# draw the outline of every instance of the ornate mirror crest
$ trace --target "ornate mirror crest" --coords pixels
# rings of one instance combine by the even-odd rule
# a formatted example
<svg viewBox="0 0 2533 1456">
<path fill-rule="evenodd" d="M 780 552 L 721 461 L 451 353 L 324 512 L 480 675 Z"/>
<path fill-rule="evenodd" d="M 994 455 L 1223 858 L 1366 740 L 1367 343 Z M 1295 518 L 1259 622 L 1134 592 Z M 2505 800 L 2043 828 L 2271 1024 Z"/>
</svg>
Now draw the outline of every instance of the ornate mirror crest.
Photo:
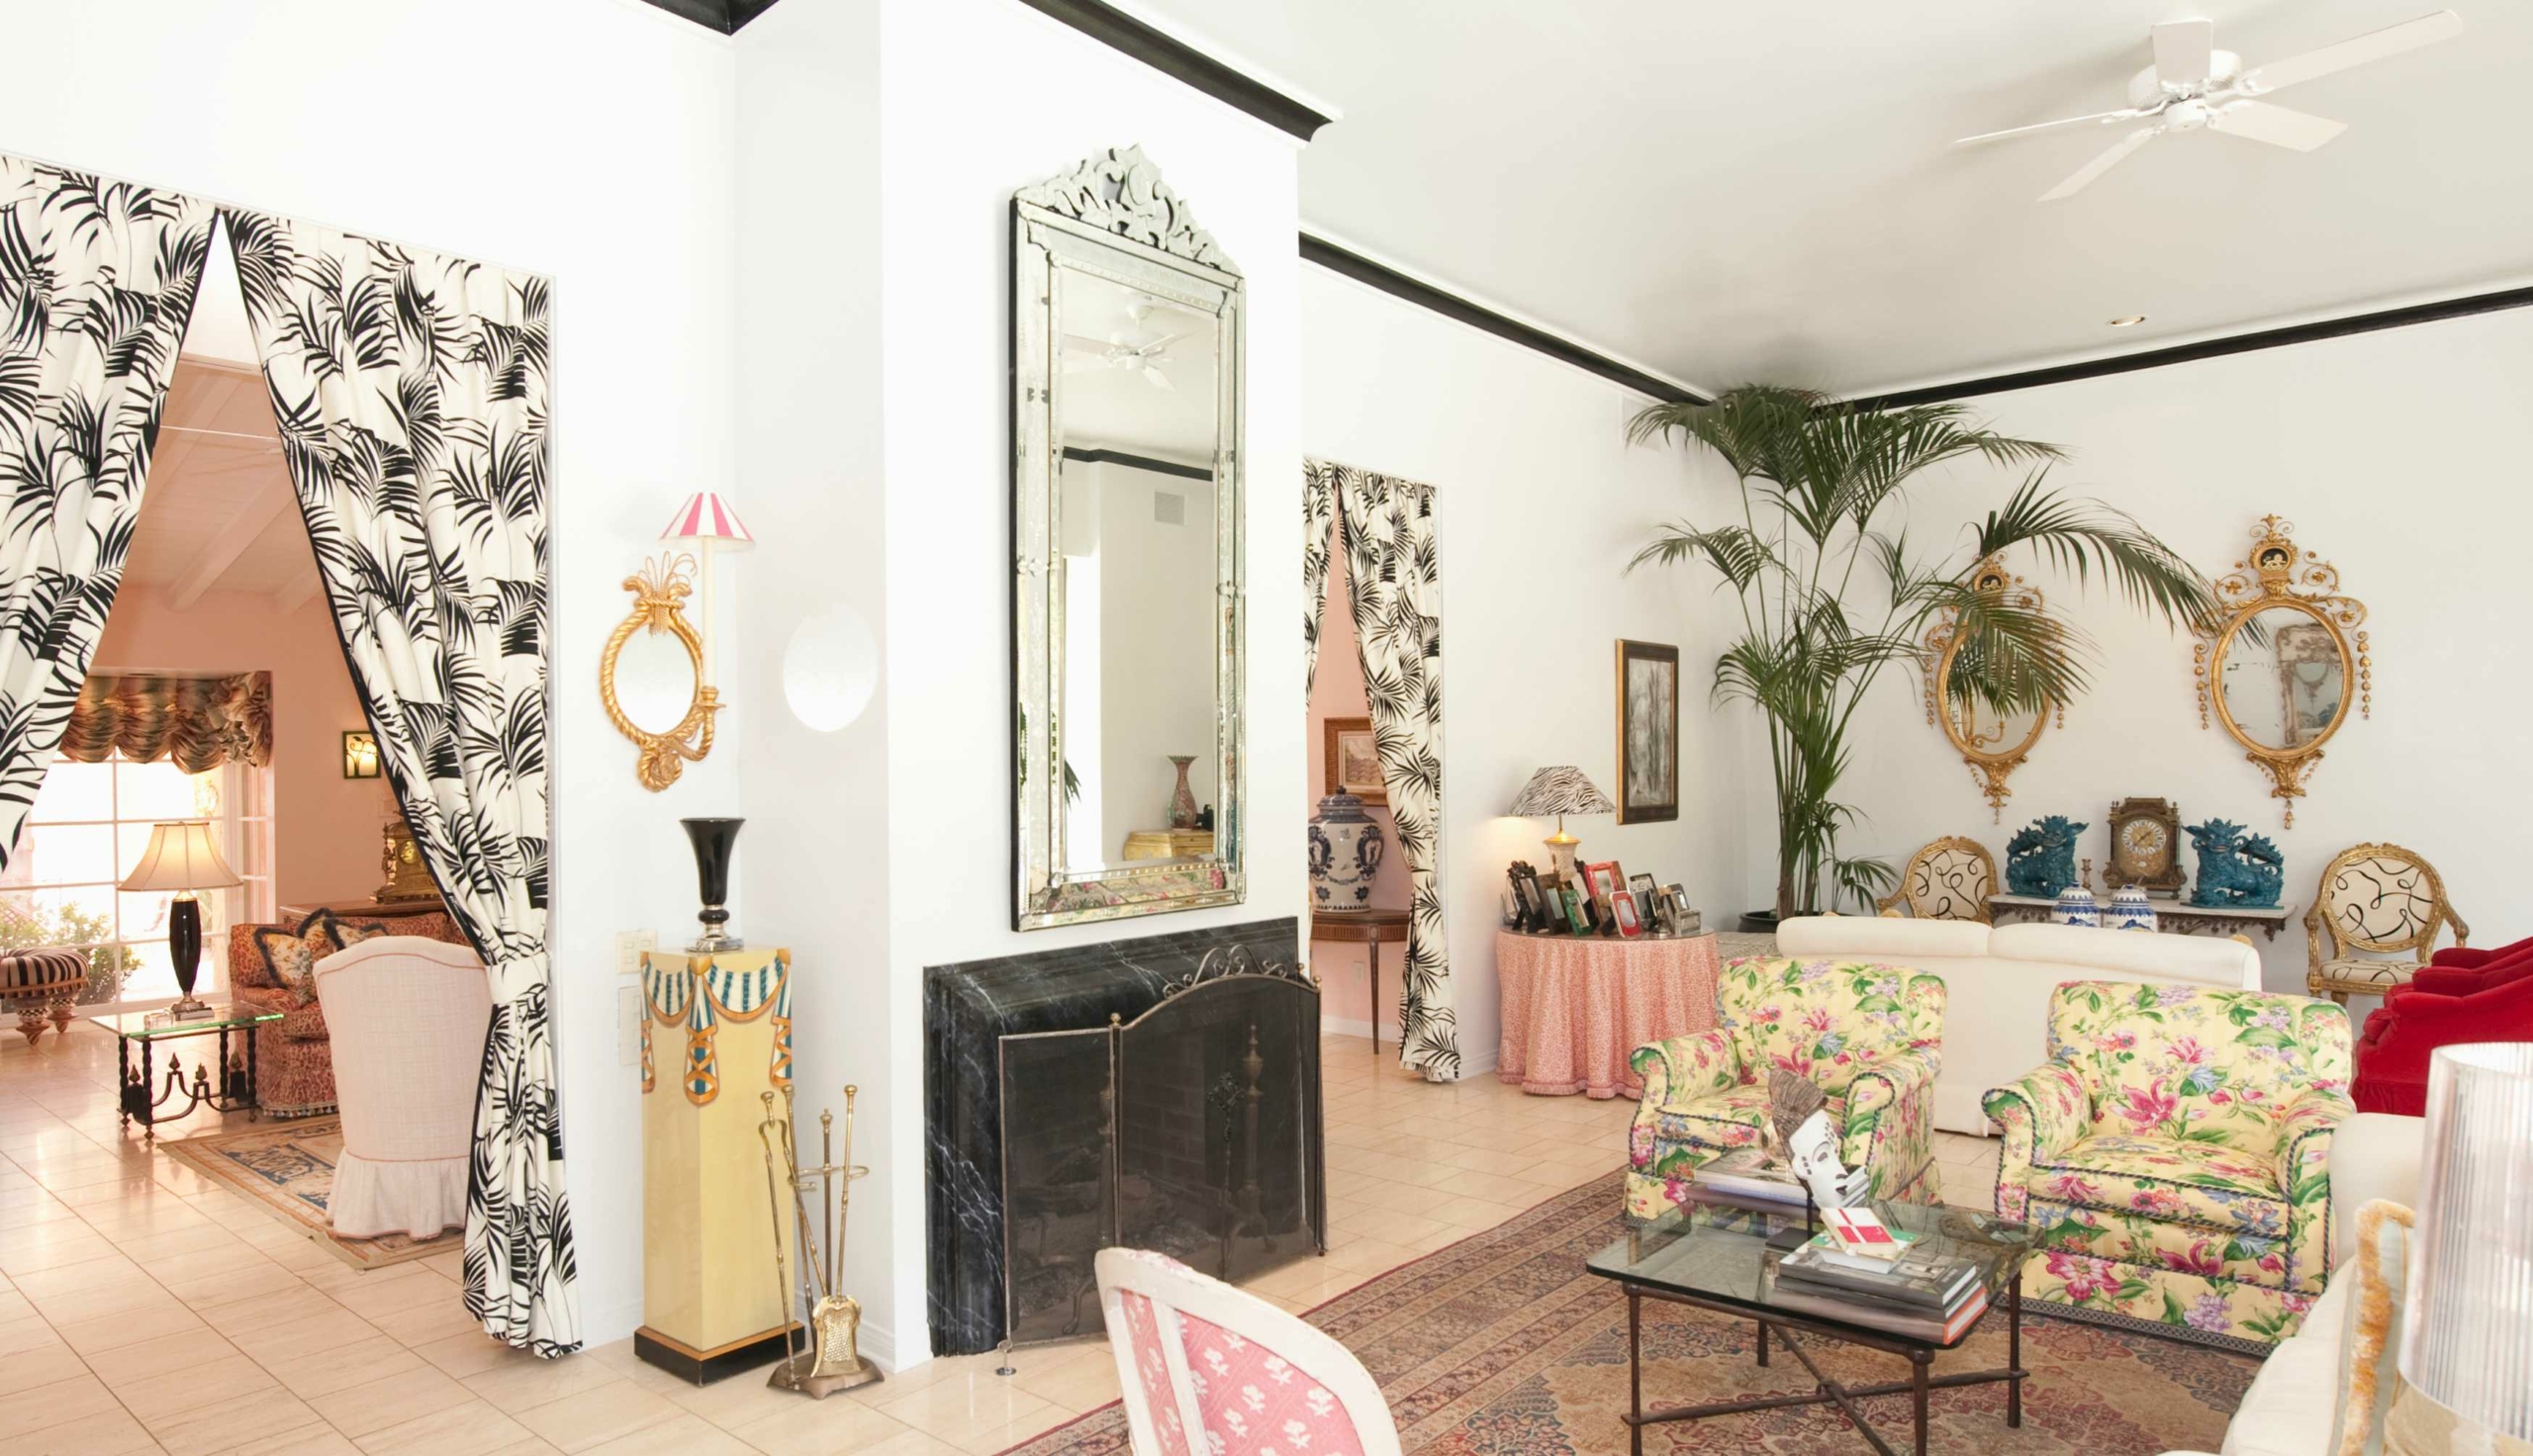
<svg viewBox="0 0 2533 1456">
<path fill-rule="evenodd" d="M 2064 727 L 2063 705 L 2050 703 L 2038 710 L 2024 709 L 2001 714 L 1966 694 L 1956 696 L 1951 689 L 1951 675 L 1963 644 L 1956 639 L 1958 615 L 1947 607 L 1926 632 L 1920 657 L 1927 723 L 1938 727 L 1962 758 L 1991 806 L 1994 820 L 2001 823 L 2003 803 L 2012 795 L 2007 783 L 2013 771 L 2021 766 L 2051 720 Z M 1982 560 L 1972 573 L 1971 586 L 1975 592 L 2021 611 L 2039 612 L 2045 603 L 2039 591 L 2006 569 L 1998 556 Z"/>
<path fill-rule="evenodd" d="M 2273 780 L 2272 796 L 2285 800 L 2285 825 L 2293 828 L 2293 800 L 2305 794 L 2304 782 L 2352 704 L 2371 719 L 2371 658 L 2364 603 L 2341 592 L 2337 568 L 2295 543 L 2292 523 L 2272 513 L 2250 528 L 2255 542 L 2247 558 L 2214 583 L 2219 612 L 2197 630 L 2193 674 L 2203 729 L 2213 719 Z"/>
<path fill-rule="evenodd" d="M 1118 148 L 1086 160 L 1071 172 L 1016 192 L 1015 202 L 1076 221 L 1099 231 L 1113 233 L 1238 278 L 1239 271 L 1206 231 L 1196 227 L 1188 206 L 1166 182 L 1138 145 Z"/>
</svg>

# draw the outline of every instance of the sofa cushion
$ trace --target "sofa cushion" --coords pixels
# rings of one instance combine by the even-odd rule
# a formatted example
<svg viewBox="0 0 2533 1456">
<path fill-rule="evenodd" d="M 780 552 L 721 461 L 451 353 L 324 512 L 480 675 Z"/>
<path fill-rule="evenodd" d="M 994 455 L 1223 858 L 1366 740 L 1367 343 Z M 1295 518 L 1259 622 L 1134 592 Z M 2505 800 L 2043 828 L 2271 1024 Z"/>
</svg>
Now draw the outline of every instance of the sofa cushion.
<svg viewBox="0 0 2533 1456">
<path fill-rule="evenodd" d="M 2282 1191 L 2282 1174 L 2273 1158 L 2243 1148 L 2160 1137 L 2098 1133 L 2083 1137 L 2055 1160 L 2033 1163 L 2026 1179 L 2034 1196 L 2076 1207 L 2117 1214 L 2142 1214 L 2159 1222 L 2183 1221 L 2271 1240 L 2284 1239 L 2288 1229 L 2288 1207 Z"/>
<path fill-rule="evenodd" d="M 1886 964 L 1752 956 L 1728 964 L 1718 979 L 1718 1001 L 1722 1024 L 1739 1050 L 1745 1079 L 1774 1066 L 1810 1079 L 1832 1097 L 1843 1097 L 1853 1079 L 1869 1065 L 1919 1046 L 1940 1045 L 1947 992 L 1940 978 Z"/>
<path fill-rule="evenodd" d="M 2337 1007 L 2298 996 L 2106 982 L 2069 982 L 2057 990 L 2048 1031 L 2052 1058 L 2090 1067 L 2095 1125 L 2103 1132 L 2228 1142 L 2266 1153 L 2274 1144 L 2280 1108 L 2318 1082 L 2341 1083 L 2347 1076 L 2347 1020 Z"/>
<path fill-rule="evenodd" d="M 2155 937 L 2053 924 L 2018 924 L 1999 927 L 1991 937 L 1988 955 L 1997 959 L 2070 966 L 2082 971 L 2084 979 L 2142 979 L 2257 989 L 2261 984 L 2258 953 L 2233 940 L 2173 936 Z"/>
<path fill-rule="evenodd" d="M 2313 1304 L 2296 1337 L 2286 1340 L 2267 1358 L 2236 1410 L 2221 1449 L 2223 1456 L 2318 1456 L 2328 1449 L 2337 1385 L 2340 1330 L 2350 1295 L 2342 1283 L 2336 1282 Z"/>
<path fill-rule="evenodd" d="M 1781 924 L 1775 942 L 1783 955 L 1799 957 L 1840 957 L 1913 963 L 1919 956 L 1965 957 L 1990 955 L 1992 928 L 1979 922 L 1834 916 L 1809 916 L 1788 919 Z"/>
</svg>

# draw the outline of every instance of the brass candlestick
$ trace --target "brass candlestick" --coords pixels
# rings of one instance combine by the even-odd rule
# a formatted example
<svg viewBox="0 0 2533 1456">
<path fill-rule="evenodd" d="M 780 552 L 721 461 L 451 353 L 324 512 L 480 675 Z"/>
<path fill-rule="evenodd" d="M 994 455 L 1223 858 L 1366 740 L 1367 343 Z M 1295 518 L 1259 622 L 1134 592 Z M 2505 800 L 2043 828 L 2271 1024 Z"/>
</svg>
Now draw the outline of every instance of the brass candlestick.
<svg viewBox="0 0 2533 1456">
<path fill-rule="evenodd" d="M 760 1094 L 768 1116 L 759 1129 L 766 1150 L 771 1212 L 775 1221 L 777 1277 L 784 1303 L 787 1358 L 773 1369 L 768 1385 L 817 1398 L 882 1380 L 882 1372 L 857 1350 L 860 1304 L 840 1291 L 841 1259 L 849 1212 L 850 1182 L 868 1175 L 869 1168 L 851 1163 L 856 1086 L 846 1085 L 845 1147 L 841 1162 L 834 1156 L 832 1111 L 821 1112 L 821 1164 L 805 1169 L 798 1166 L 794 1138 L 791 1086 L 786 1085 L 782 1116 L 775 1116 L 773 1091 Z M 781 1219 L 788 1186 L 800 1245 L 801 1277 L 797 1294 L 809 1309 L 807 1349 L 793 1349 L 794 1287 L 782 1251 Z M 807 1200 L 812 1184 L 816 1186 L 825 1237 L 823 1267 Z"/>
</svg>

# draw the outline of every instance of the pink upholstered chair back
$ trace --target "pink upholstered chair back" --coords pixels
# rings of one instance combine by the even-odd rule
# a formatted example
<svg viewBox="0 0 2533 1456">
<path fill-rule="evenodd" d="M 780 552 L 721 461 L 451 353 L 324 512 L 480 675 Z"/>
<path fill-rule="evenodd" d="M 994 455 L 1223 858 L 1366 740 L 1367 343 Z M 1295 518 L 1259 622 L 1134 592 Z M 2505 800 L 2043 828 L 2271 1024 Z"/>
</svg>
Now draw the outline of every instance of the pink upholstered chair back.
<svg viewBox="0 0 2533 1456">
<path fill-rule="evenodd" d="M 1108 1335 L 1119 1369 L 1133 1451 L 1141 1456 L 1400 1456 L 1398 1432 L 1378 1386 L 1352 1353 L 1328 1335 L 1271 1304 L 1155 1253 L 1111 1247 L 1098 1253 L 1095 1264 Z"/>
<path fill-rule="evenodd" d="M 473 1115 L 491 1007 L 488 971 L 469 949 L 422 937 L 388 936 L 361 942 L 317 963 L 314 979 L 329 1033 L 345 1151 L 381 1163 L 468 1157 L 472 1148 Z"/>
</svg>

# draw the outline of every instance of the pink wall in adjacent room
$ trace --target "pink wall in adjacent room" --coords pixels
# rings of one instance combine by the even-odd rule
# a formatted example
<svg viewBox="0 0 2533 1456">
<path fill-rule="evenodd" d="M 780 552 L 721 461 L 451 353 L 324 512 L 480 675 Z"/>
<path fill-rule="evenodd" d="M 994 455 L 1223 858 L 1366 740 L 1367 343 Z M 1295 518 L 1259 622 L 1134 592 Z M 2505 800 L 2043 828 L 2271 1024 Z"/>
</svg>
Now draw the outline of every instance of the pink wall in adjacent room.
<svg viewBox="0 0 2533 1456">
<path fill-rule="evenodd" d="M 278 904 L 366 898 L 380 885 L 380 827 L 389 811 L 385 779 L 345 779 L 340 773 L 340 733 L 366 727 L 332 622 L 320 595 L 285 613 L 266 594 L 208 591 L 187 611 L 175 611 L 157 589 L 134 585 L 119 592 L 91 666 L 94 672 L 270 673 L 273 679 L 275 889 Z"/>
<path fill-rule="evenodd" d="M 1332 530 L 1331 562 L 1321 625 L 1317 664 L 1309 696 L 1305 789 L 1310 814 L 1316 816 L 1318 800 L 1325 791 L 1324 723 L 1330 717 L 1366 717 L 1368 710 L 1359 649 L 1350 610 L 1348 567 L 1342 548 L 1336 544 L 1338 527 Z M 1323 980 L 1323 1019 L 1360 1027 L 1368 1021 L 1368 947 L 1360 944 L 1315 943 L 1311 950 L 1313 971 Z M 1405 910 L 1410 900 L 1409 880 L 1389 809 L 1375 805 L 1366 807 L 1366 814 L 1381 826 L 1387 842 L 1385 855 L 1373 880 L 1372 905 Z M 1381 1036 L 1397 1037 L 1398 968 L 1405 956 L 1403 942 L 1381 946 Z M 1308 854 L 1305 845 L 1294 847 L 1295 853 Z"/>
</svg>

